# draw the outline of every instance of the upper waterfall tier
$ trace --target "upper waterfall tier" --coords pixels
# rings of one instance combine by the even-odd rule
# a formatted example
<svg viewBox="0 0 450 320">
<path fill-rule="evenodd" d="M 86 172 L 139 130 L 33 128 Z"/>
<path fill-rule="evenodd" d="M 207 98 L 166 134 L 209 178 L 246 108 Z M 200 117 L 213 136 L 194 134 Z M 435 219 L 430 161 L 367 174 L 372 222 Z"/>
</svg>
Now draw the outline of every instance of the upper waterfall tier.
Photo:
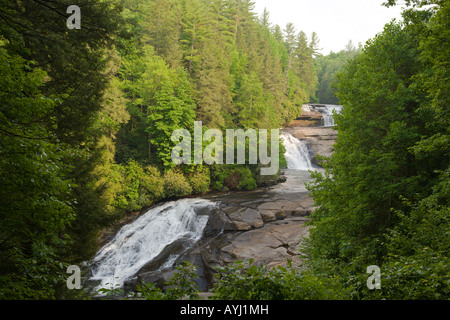
<svg viewBox="0 0 450 320">
<path fill-rule="evenodd" d="M 335 125 L 334 114 L 335 113 L 340 113 L 342 110 L 343 106 L 339 105 L 319 104 L 310 104 L 312 105 L 307 105 L 307 109 L 317 111 L 321 113 L 323 117 L 322 125 L 326 127 L 333 126 Z"/>
</svg>

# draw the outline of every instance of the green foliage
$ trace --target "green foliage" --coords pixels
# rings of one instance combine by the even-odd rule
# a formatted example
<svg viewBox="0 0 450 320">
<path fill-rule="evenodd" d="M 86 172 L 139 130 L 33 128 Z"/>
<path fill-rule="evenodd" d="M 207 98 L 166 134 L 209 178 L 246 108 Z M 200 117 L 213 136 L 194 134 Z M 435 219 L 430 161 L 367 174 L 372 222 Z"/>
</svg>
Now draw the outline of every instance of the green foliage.
<svg viewBox="0 0 450 320">
<path fill-rule="evenodd" d="M 164 184 L 163 179 L 158 169 L 150 166 L 143 167 L 143 175 L 139 177 L 140 181 L 140 202 L 144 208 L 163 198 L 164 192 Z"/>
<path fill-rule="evenodd" d="M 67 32 L 65 12 L 68 6 L 65 1 L 51 1 L 43 0 L 12 3 L 0 2 L 0 10 L 6 17 L 0 21 L 1 70 L 4 75 L 1 92 L 2 109 L 0 113 L 1 138 L 0 159 L 2 203 L 1 224 L 1 250 L 2 261 L 7 267 L 1 267 L 2 292 L 8 292 L 7 299 L 54 299 L 65 284 L 62 280 L 63 264 L 88 257 L 92 251 L 92 240 L 100 226 L 105 226 L 110 220 L 110 197 L 105 190 L 105 180 L 101 182 L 98 174 L 105 169 L 104 162 L 107 143 L 100 143 L 104 135 L 111 135 L 120 110 L 119 106 L 104 123 L 106 128 L 100 128 L 100 116 L 108 103 L 103 100 L 105 91 L 111 83 L 108 65 L 111 56 L 111 38 L 118 29 L 118 14 L 120 10 L 115 1 L 83 1 L 83 28 L 77 32 Z M 108 99 L 119 101 L 111 94 Z"/>
<path fill-rule="evenodd" d="M 144 284 L 139 284 L 137 287 L 136 293 L 133 294 L 133 297 L 141 297 L 145 299 L 146 300 L 168 300 L 166 294 L 159 288 L 153 283 L 146 283 Z"/>
<path fill-rule="evenodd" d="M 347 299 L 349 296 L 349 290 L 344 289 L 336 278 L 322 279 L 293 267 L 290 261 L 286 267 L 279 267 L 270 269 L 262 265 L 256 266 L 251 259 L 248 263 L 239 261 L 231 265 L 216 268 L 219 278 L 213 289 L 214 295 L 211 299 L 224 300 L 326 300 Z"/>
<path fill-rule="evenodd" d="M 106 299 L 121 297 L 124 299 L 131 299 L 160 300 L 179 300 L 183 299 L 198 300 L 199 298 L 198 294 L 200 290 L 194 279 L 197 277 L 196 272 L 197 266 L 191 265 L 190 261 L 185 261 L 177 266 L 172 278 L 164 283 L 165 287 L 164 290 L 158 287 L 153 283 L 142 283 L 138 284 L 135 291 L 125 294 L 124 290 L 116 286 L 112 286 L 109 288 L 103 288 L 99 291 L 105 295 L 106 295 Z"/>
<path fill-rule="evenodd" d="M 122 189 L 117 195 L 113 204 L 115 208 L 128 211 L 135 211 L 150 206 L 155 202 L 164 198 L 164 184 L 159 170 L 151 166 L 143 167 L 135 161 L 131 160 L 125 165 L 114 165 L 113 167 L 116 174 L 116 178 L 115 182 L 119 185 L 122 185 Z"/>
<path fill-rule="evenodd" d="M 450 5 L 447 3 L 429 10 L 408 10 L 404 12 L 405 22 L 386 24 L 384 31 L 368 42 L 361 55 L 348 64 L 338 76 L 338 96 L 344 107 L 342 114 L 335 117 L 339 133 L 334 155 L 322 161 L 326 174 L 314 174 L 315 181 L 308 186 L 319 208 L 313 215 L 312 227 L 307 249 L 310 265 L 316 274 L 338 274 L 343 283 L 352 287 L 352 297 L 361 299 L 449 299 L 448 263 L 449 259 L 449 210 L 448 206 L 449 134 L 448 94 L 448 67 L 449 49 L 446 44 L 436 54 L 436 44 L 449 32 L 448 15 Z M 382 271 L 382 290 L 367 291 L 361 275 L 366 265 L 379 265 Z"/>
<path fill-rule="evenodd" d="M 309 96 L 314 94 L 317 81 L 312 60 L 314 49 L 310 46 L 317 46 L 317 35 L 309 45 L 305 34 L 301 33 L 302 41 L 292 43 L 289 48 L 293 51 L 288 65 L 286 48 L 282 34 L 277 38 L 273 31 L 265 25 L 260 25 L 252 13 L 253 5 L 249 2 L 189 0 L 185 1 L 156 1 L 149 3 L 142 1 L 128 4 L 124 14 L 134 35 L 131 40 L 133 49 L 126 41 L 119 48 L 125 62 L 120 75 L 126 95 L 131 119 L 121 130 L 118 136 L 118 150 L 116 159 L 123 164 L 131 158 L 141 162 L 145 161 L 168 169 L 174 166 L 170 160 L 171 141 L 170 136 L 174 129 L 184 128 L 190 130 L 194 119 L 201 120 L 206 127 L 223 129 L 231 127 L 250 128 L 277 128 L 298 116 L 302 104 L 309 101 Z M 140 38 L 145 38 L 145 44 L 141 43 Z"/>
<path fill-rule="evenodd" d="M 245 166 L 233 165 L 214 165 L 211 167 L 211 171 L 212 189 L 221 191 L 225 189 L 228 190 L 252 190 L 257 188 L 256 180 L 255 175 L 249 168 Z"/>
<path fill-rule="evenodd" d="M 109 1 L 84 0 L 82 8 L 82 30 L 68 30 L 66 24 L 67 1 L 59 0 L 0 2 L 0 73 L 0 96 L 2 103 L 0 107 L 0 277 L 2 298 L 53 299 L 64 290 L 63 266 L 88 260 L 96 251 L 99 230 L 112 224 L 126 212 L 141 209 L 163 199 L 180 197 L 209 190 L 210 184 L 227 185 L 232 189 L 247 190 L 256 188 L 256 168 L 252 166 L 227 167 L 220 174 L 215 168 L 188 168 L 183 175 L 171 160 L 171 150 L 174 145 L 170 138 L 173 130 L 183 128 L 191 131 L 194 120 L 202 120 L 206 128 L 276 128 L 296 117 L 315 84 L 314 70 L 308 67 L 314 50 L 310 44 L 306 56 L 293 55 L 289 57 L 280 28 L 270 29 L 268 18 L 262 26 L 254 16 L 252 1 L 161 0 Z M 294 44 L 289 48 L 293 50 L 299 45 Z"/>
<path fill-rule="evenodd" d="M 407 6 L 414 6 L 414 7 L 418 6 L 419 8 L 423 6 L 435 4 L 442 4 L 446 1 L 444 0 L 406 0 L 405 2 Z M 388 0 L 383 4 L 388 7 L 392 6 L 397 5 L 398 0 Z"/>
<path fill-rule="evenodd" d="M 449 193 L 449 170 L 441 175 L 441 181 L 433 189 L 433 193 L 428 197 L 421 200 L 417 203 L 405 202 L 410 210 L 400 211 L 396 213 L 399 219 L 398 224 L 389 231 L 387 247 L 388 255 L 383 270 L 383 279 L 388 292 L 383 292 L 383 296 L 392 299 L 400 299 L 405 296 L 411 299 L 448 299 L 450 295 L 450 275 L 448 271 L 450 262 L 450 234 L 449 230 L 450 209 L 448 205 Z"/>
<path fill-rule="evenodd" d="M 185 176 L 181 173 L 174 171 L 167 171 L 164 175 L 163 180 L 164 178 L 164 194 L 166 198 L 174 198 L 186 196 L 191 195 L 192 191 L 192 188 Z"/>
<path fill-rule="evenodd" d="M 253 190 L 257 188 L 257 186 L 256 181 L 253 174 L 249 168 L 247 167 L 239 167 L 241 168 L 237 168 L 236 173 L 240 176 L 240 180 L 238 185 L 237 188 L 239 190 Z"/>
<path fill-rule="evenodd" d="M 127 140 L 139 136 L 139 140 L 133 143 L 138 147 L 138 156 L 128 155 L 137 160 L 151 160 L 154 152 L 159 164 L 166 168 L 174 167 L 171 158 L 171 151 L 175 144 L 170 140 L 173 131 L 181 128 L 188 129 L 194 125 L 195 107 L 191 97 L 191 89 L 185 72 L 181 69 L 171 69 L 162 58 L 156 55 L 152 47 L 146 46 L 141 51 L 126 57 L 122 73 L 122 86 L 128 100 L 128 109 L 131 115 L 131 120 L 128 125 Z M 129 143 L 125 140 L 125 146 Z"/>
<path fill-rule="evenodd" d="M 211 180 L 210 175 L 210 171 L 209 167 L 204 167 L 195 171 L 187 175 L 187 179 L 191 187 L 194 194 L 201 194 L 206 192 L 210 190 L 210 186 Z"/>
<path fill-rule="evenodd" d="M 120 284 L 108 283 L 106 283 L 105 286 L 109 285 L 111 287 L 106 288 L 104 287 L 98 290 L 98 293 L 103 295 L 107 297 L 107 298 L 111 298 L 119 296 L 121 296 L 124 294 L 124 290 L 120 287 Z"/>
<path fill-rule="evenodd" d="M 349 61 L 361 53 L 361 48 L 355 48 L 350 40 L 345 50 L 336 53 L 332 52 L 329 55 L 317 57 L 315 61 L 318 71 L 318 77 L 319 85 L 316 94 L 319 103 L 326 104 L 339 104 L 339 100 L 336 96 L 336 87 L 337 81 L 336 74 L 344 68 Z"/>
<path fill-rule="evenodd" d="M 168 300 L 175 300 L 185 298 L 192 300 L 197 300 L 198 298 L 199 289 L 197 283 L 192 279 L 196 279 L 196 266 L 191 265 L 189 260 L 178 266 L 174 275 L 166 284 L 168 288 L 165 293 Z"/>
<path fill-rule="evenodd" d="M 62 146 L 52 132 L 46 127 L 44 119 L 52 113 L 54 107 L 62 102 L 62 97 L 57 95 L 45 96 L 41 91 L 46 73 L 38 68 L 33 69 L 34 63 L 28 62 L 16 55 L 10 55 L 4 48 L 0 46 L 0 71 L 2 75 L 0 82 L 0 153 L 0 239 L 1 246 L 0 255 L 0 299 L 54 299 L 57 285 L 61 279 L 63 263 L 59 255 L 69 243 L 67 235 L 67 228 L 74 219 L 74 212 L 71 206 L 71 192 L 72 182 L 66 175 L 68 169 L 63 160 L 71 150 Z"/>
</svg>

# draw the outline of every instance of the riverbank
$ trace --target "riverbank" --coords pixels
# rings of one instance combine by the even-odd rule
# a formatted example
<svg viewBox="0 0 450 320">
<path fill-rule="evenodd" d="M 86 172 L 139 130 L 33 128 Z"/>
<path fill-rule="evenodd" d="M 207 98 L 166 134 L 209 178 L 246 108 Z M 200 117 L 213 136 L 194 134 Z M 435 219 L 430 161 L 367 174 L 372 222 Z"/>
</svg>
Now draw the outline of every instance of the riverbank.
<svg viewBox="0 0 450 320">
<path fill-rule="evenodd" d="M 113 233 L 103 239 L 105 243 L 110 242 L 103 250 L 109 262 L 98 258 L 95 263 L 106 268 L 101 275 L 93 273 L 93 278 L 107 281 L 108 274 L 125 278 L 118 281 L 125 290 L 135 290 L 138 283 L 152 282 L 160 286 L 173 276 L 177 264 L 186 260 L 197 267 L 197 282 L 202 291 L 210 289 L 215 281 L 216 268 L 238 261 L 247 261 L 252 260 L 254 264 L 270 267 L 285 266 L 289 260 L 297 265 L 301 263 L 299 249 L 308 232 L 309 215 L 315 210 L 314 202 L 304 184 L 311 179 L 309 170 L 321 170 L 314 158 L 316 154 L 329 155 L 332 151 L 332 145 L 337 133 L 332 128 L 314 127 L 299 127 L 292 125 L 283 130 L 283 134 L 288 135 L 290 143 L 285 145 L 291 153 L 306 152 L 304 156 L 312 159 L 306 166 L 292 167 L 284 170 L 284 175 L 275 183 L 249 191 L 232 191 L 222 192 L 216 191 L 172 201 L 166 201 L 132 214 L 125 223 L 129 233 L 118 240 Z M 169 225 L 163 225 L 157 230 L 174 232 L 172 238 L 163 241 L 159 235 L 142 239 L 137 238 L 138 230 L 148 227 L 145 222 L 140 228 L 137 220 L 146 219 L 147 215 L 159 217 Z M 133 273 L 124 274 L 120 269 L 126 266 L 117 266 L 117 261 L 125 261 L 133 265 Z M 111 253 L 107 251 L 125 245 L 130 247 L 120 253 L 115 249 Z M 193 235 L 192 230 L 197 229 L 195 218 L 204 225 Z M 174 225 L 186 226 L 186 230 L 173 231 Z M 145 253 L 151 243 L 154 248 L 152 252 Z"/>
</svg>

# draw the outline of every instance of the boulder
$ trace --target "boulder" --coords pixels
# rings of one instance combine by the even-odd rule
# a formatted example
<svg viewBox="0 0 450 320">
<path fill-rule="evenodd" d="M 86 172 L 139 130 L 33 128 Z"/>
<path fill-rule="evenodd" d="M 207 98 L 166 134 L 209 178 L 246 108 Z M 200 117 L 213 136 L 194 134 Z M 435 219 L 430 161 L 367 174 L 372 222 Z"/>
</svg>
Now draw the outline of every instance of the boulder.
<svg viewBox="0 0 450 320">
<path fill-rule="evenodd" d="M 278 223 L 268 223 L 263 228 L 250 230 L 233 236 L 229 239 L 229 243 L 224 246 L 220 249 L 220 257 L 223 263 L 230 263 L 230 256 L 234 261 L 239 260 L 245 261 L 253 259 L 255 264 L 263 264 L 270 267 L 287 264 L 287 259 L 291 259 L 297 260 L 297 248 L 309 228 L 304 225 L 305 221 L 293 220 L 288 218 L 283 221 L 278 221 Z"/>
<path fill-rule="evenodd" d="M 337 132 L 335 129 L 328 127 L 293 127 L 289 129 L 289 133 L 295 137 L 304 141 L 306 141 L 313 151 L 314 155 L 320 155 L 328 157 L 332 155 L 333 151 L 333 147 L 337 138 Z M 318 164 L 315 156 L 311 159 L 313 163 Z"/>
<path fill-rule="evenodd" d="M 275 216 L 277 220 L 282 220 L 286 218 L 286 214 L 285 211 L 279 211 L 275 213 Z"/>
<path fill-rule="evenodd" d="M 256 210 L 249 208 L 242 207 L 235 211 L 228 214 L 228 217 L 233 221 L 235 225 L 237 230 L 247 230 L 260 228 L 264 226 L 264 222 L 259 212 Z"/>
<path fill-rule="evenodd" d="M 212 212 L 206 226 L 204 230 L 204 235 L 208 237 L 213 236 L 223 231 L 237 231 L 235 223 L 231 220 L 225 212 L 219 209 Z"/>
<path fill-rule="evenodd" d="M 173 269 L 168 269 L 166 270 L 160 270 L 142 273 L 137 275 L 136 283 L 138 284 L 147 283 L 151 283 L 155 284 L 158 288 L 163 289 L 167 288 L 165 283 L 171 279 L 177 270 Z"/>
<path fill-rule="evenodd" d="M 276 216 L 276 212 L 272 210 L 265 210 L 262 209 L 258 210 L 262 218 L 265 223 L 272 222 L 277 220 Z"/>
<path fill-rule="evenodd" d="M 299 216 L 304 217 L 309 216 L 312 212 L 312 210 L 308 208 L 309 209 L 301 208 L 297 208 L 299 209 L 292 210 L 291 213 L 292 216 Z"/>
<path fill-rule="evenodd" d="M 172 255 L 178 255 L 184 252 L 191 244 L 191 240 L 184 238 L 180 238 L 169 244 L 154 258 L 142 267 L 137 274 L 150 272 L 158 270 L 169 258 Z"/>
<path fill-rule="evenodd" d="M 318 127 L 322 126 L 323 120 L 323 115 L 322 113 L 309 108 L 308 109 L 304 109 L 302 110 L 302 114 L 297 118 L 288 124 L 286 127 L 290 128 L 293 127 Z"/>
</svg>

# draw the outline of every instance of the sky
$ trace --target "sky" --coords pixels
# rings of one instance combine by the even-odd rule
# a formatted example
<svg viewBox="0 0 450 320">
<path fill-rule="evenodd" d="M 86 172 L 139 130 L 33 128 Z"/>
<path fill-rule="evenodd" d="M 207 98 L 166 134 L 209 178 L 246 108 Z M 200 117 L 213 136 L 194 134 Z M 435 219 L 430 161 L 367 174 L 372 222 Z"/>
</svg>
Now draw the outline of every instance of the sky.
<svg viewBox="0 0 450 320">
<path fill-rule="evenodd" d="M 316 32 L 320 41 L 319 45 L 322 54 L 327 55 L 330 51 L 337 52 L 344 49 L 350 39 L 357 46 L 359 42 L 363 45 L 377 34 L 383 31 L 384 25 L 394 19 L 401 20 L 401 6 L 387 8 L 381 5 L 386 0 L 253 0 L 255 3 L 255 12 L 260 16 L 266 7 L 270 14 L 270 21 L 274 24 L 278 24 L 283 30 L 288 22 L 292 22 L 296 27 L 297 31 L 304 31 L 310 37 L 312 32 Z"/>
</svg>

